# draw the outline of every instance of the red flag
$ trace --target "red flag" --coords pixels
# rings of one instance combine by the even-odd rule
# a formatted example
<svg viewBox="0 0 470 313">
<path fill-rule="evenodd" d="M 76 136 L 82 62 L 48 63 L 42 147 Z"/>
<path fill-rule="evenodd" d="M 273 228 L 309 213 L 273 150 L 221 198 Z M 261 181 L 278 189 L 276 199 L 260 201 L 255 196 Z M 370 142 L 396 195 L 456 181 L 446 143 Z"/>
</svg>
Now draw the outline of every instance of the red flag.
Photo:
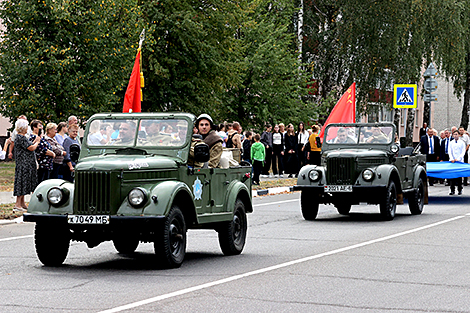
<svg viewBox="0 0 470 313">
<path fill-rule="evenodd" d="M 141 86 L 140 63 L 140 48 L 137 54 L 132 72 L 126 92 L 124 100 L 123 113 L 141 112 Z"/>
<path fill-rule="evenodd" d="M 355 89 L 356 83 L 353 83 L 343 95 L 334 107 L 322 128 L 319 136 L 323 141 L 323 137 L 326 126 L 331 123 L 355 123 Z M 337 134 L 330 134 L 334 137 Z"/>
</svg>

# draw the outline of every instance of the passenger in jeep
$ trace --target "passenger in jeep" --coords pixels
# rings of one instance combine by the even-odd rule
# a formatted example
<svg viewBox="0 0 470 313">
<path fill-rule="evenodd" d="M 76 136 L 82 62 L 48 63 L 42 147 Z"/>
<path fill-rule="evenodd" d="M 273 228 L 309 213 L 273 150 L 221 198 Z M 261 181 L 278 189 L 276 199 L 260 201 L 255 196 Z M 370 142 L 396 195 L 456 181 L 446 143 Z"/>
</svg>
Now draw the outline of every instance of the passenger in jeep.
<svg viewBox="0 0 470 313">
<path fill-rule="evenodd" d="M 220 160 L 222 155 L 223 146 L 222 145 L 222 138 L 215 132 L 214 128 L 214 124 L 212 118 L 207 114 L 201 114 L 196 120 L 195 125 L 197 128 L 198 132 L 202 137 L 202 141 L 208 145 L 210 150 L 210 159 L 208 165 L 211 168 L 219 167 Z M 188 164 L 197 167 L 202 167 L 203 165 L 194 161 L 193 148 L 196 143 L 197 145 L 197 140 L 193 139 L 189 160 Z"/>
</svg>

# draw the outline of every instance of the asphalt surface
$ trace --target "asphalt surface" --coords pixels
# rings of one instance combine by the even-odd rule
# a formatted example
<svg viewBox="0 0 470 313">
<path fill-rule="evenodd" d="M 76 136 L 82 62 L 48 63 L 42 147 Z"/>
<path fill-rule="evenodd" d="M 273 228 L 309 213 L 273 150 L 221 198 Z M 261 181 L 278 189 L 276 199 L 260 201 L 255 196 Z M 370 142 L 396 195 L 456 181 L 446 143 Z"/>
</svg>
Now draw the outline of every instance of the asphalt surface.
<svg viewBox="0 0 470 313">
<path fill-rule="evenodd" d="M 109 241 L 89 250 L 84 243 L 73 242 L 64 266 L 53 268 L 41 266 L 34 253 L 33 223 L 0 225 L 0 312 L 280 312 L 470 312 L 470 276 L 468 272 L 470 256 L 470 188 L 461 196 L 448 196 L 448 187 L 439 186 L 430 187 L 429 202 L 422 215 L 411 216 L 407 204 L 398 206 L 397 215 L 393 221 L 382 222 L 378 213 L 378 206 L 353 206 L 350 216 L 340 216 L 332 205 L 321 205 L 317 221 L 304 221 L 300 213 L 298 193 L 253 198 L 255 213 L 248 215 L 249 225 L 247 242 L 242 255 L 226 257 L 221 254 L 215 231 L 193 230 L 188 233 L 187 258 L 180 269 L 161 270 L 154 265 L 152 244 L 141 243 L 136 253 L 129 255 L 118 254 Z"/>
</svg>

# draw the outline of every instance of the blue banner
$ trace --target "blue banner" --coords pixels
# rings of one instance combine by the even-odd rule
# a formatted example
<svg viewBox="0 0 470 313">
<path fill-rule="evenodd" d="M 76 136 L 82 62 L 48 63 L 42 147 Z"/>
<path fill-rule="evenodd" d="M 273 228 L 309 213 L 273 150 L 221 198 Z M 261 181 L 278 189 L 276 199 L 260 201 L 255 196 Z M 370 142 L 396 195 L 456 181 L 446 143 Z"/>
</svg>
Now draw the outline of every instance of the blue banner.
<svg viewBox="0 0 470 313">
<path fill-rule="evenodd" d="M 445 161 L 443 162 L 430 162 L 426 163 L 427 175 L 428 177 L 432 177 L 442 179 L 450 179 L 462 177 L 470 177 L 470 164 L 461 162 L 457 162 L 453 163 L 449 161 Z"/>
</svg>

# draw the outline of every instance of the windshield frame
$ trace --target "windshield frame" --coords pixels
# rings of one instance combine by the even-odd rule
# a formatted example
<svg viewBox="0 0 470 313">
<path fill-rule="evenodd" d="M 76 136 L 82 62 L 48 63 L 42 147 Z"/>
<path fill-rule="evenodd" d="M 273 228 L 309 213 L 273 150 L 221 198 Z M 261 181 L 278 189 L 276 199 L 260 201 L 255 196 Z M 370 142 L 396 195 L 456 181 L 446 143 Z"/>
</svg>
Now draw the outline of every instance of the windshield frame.
<svg viewBox="0 0 470 313">
<path fill-rule="evenodd" d="M 374 147 L 389 146 L 395 143 L 396 128 L 393 123 L 384 122 L 382 123 L 349 123 L 341 124 L 337 123 L 328 125 L 325 130 L 323 138 L 323 143 L 326 149 L 329 148 L 334 149 L 334 147 L 341 147 L 341 146 L 366 148 Z M 370 128 L 371 132 L 376 127 L 382 129 L 382 134 L 389 139 L 385 142 L 373 142 L 361 141 L 360 136 L 365 133 L 366 128 Z M 335 135 L 327 141 L 327 137 L 332 133 L 336 133 L 339 128 L 352 129 L 356 129 L 354 133 L 355 134 L 355 138 L 348 136 L 348 142 L 333 142 L 337 136 Z M 371 137 L 367 137 L 366 140 Z M 389 130 L 385 132 L 385 130 Z"/>
<path fill-rule="evenodd" d="M 80 158 L 93 155 L 110 154 L 117 154 L 117 150 L 124 148 L 133 148 L 147 151 L 147 154 L 153 154 L 177 157 L 186 163 L 191 140 L 195 116 L 188 113 L 174 113 L 102 113 L 93 115 L 87 122 L 85 130 L 82 144 L 84 148 L 81 153 Z M 172 145 L 141 144 L 139 140 L 139 130 L 142 121 L 149 121 L 151 120 L 168 123 L 184 122 L 187 126 L 185 139 L 180 144 Z M 127 144 L 91 144 L 89 139 L 91 126 L 94 122 L 99 121 L 101 126 L 102 121 L 117 123 L 125 120 L 129 120 L 135 123 L 135 132 L 131 143 Z M 97 131 L 96 128 L 92 131 Z"/>
</svg>

